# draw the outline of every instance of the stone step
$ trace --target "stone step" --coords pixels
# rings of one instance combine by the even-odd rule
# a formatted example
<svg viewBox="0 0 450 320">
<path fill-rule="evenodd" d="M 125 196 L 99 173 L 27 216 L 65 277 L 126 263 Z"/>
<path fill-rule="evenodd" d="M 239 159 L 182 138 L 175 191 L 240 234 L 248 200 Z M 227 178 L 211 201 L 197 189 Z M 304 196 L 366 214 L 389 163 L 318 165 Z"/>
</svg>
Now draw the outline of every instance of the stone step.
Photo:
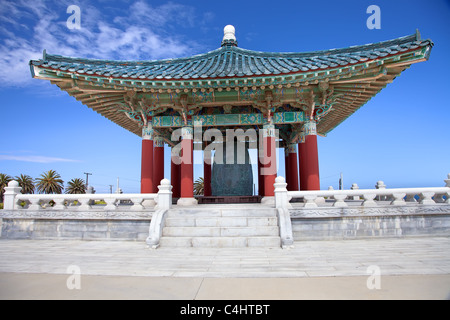
<svg viewBox="0 0 450 320">
<path fill-rule="evenodd" d="M 279 247 L 281 242 L 279 235 L 279 231 L 277 213 L 277 209 L 261 206 L 245 206 L 240 205 L 236 206 L 230 205 L 223 206 L 211 205 L 202 205 L 194 208 L 184 207 L 173 208 L 168 212 L 164 222 L 164 226 L 160 242 L 160 246 L 175 247 L 245 247 L 249 246 L 264 247 Z"/>
<path fill-rule="evenodd" d="M 280 237 L 274 236 L 266 236 L 264 237 L 162 237 L 160 241 L 160 245 L 166 247 L 215 247 L 219 248 L 232 247 L 280 247 Z"/>
<path fill-rule="evenodd" d="M 238 209 L 240 208 L 226 208 L 220 209 L 204 208 L 200 209 L 186 208 L 171 209 L 167 217 L 179 217 L 196 216 L 219 217 L 242 217 L 245 213 L 245 217 L 276 217 L 277 212 L 276 209 L 268 208 L 262 208 L 258 209 L 250 208 Z"/>
<path fill-rule="evenodd" d="M 240 216 L 232 217 L 200 217 L 196 216 L 174 217 L 170 216 L 166 218 L 165 223 L 165 227 L 245 227 L 268 226 L 278 226 L 278 221 L 277 217 L 238 217 Z"/>
<path fill-rule="evenodd" d="M 279 230 L 277 226 L 268 226 L 246 227 L 167 227 L 167 226 L 163 228 L 162 236 L 177 237 L 240 237 L 263 236 L 279 236 Z"/>
</svg>

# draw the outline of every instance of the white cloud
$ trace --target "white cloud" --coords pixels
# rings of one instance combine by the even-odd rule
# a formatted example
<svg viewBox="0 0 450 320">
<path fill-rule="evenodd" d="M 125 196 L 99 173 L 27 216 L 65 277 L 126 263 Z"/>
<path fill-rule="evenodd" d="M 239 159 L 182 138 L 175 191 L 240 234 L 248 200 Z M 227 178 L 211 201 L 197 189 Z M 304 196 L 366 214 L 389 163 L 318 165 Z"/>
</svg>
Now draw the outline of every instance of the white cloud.
<svg viewBox="0 0 450 320">
<path fill-rule="evenodd" d="M 195 20 L 194 7 L 170 2 L 154 7 L 140 0 L 131 3 L 128 10 L 107 10 L 99 5 L 99 9 L 86 1 L 82 1 L 78 4 L 81 9 L 81 30 L 69 30 L 66 25 L 66 20 L 70 15 L 66 13 L 67 6 L 71 4 L 68 0 L 51 2 L 42 0 L 26 1 L 3 0 L 0 9 L 0 79 L 1 86 L 23 86 L 33 83 L 31 77 L 29 66 L 29 60 L 42 58 L 42 52 L 45 48 L 48 53 L 68 56 L 103 59 L 136 60 L 150 60 L 185 56 L 196 53 L 196 43 L 182 41 L 177 28 L 194 26 Z"/>
<path fill-rule="evenodd" d="M 0 155 L 0 161 L 4 160 L 17 161 L 27 162 L 42 163 L 46 163 L 65 162 L 79 162 L 79 160 L 61 158 L 44 156 L 30 156 L 8 155 Z"/>
</svg>

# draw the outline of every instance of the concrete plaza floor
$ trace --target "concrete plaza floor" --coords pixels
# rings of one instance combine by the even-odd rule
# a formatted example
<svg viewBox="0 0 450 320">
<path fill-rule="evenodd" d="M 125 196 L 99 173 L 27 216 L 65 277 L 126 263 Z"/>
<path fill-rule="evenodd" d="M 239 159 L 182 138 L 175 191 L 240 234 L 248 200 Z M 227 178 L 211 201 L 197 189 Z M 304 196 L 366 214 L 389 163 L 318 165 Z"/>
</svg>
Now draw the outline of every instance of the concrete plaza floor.
<svg viewBox="0 0 450 320">
<path fill-rule="evenodd" d="M 425 237 L 421 238 L 405 238 L 295 242 L 294 248 L 169 248 L 149 249 L 144 242 L 118 241 L 39 240 L 0 240 L 0 299 L 185 299 L 189 300 L 218 299 L 397 299 L 450 299 L 450 237 Z"/>
</svg>

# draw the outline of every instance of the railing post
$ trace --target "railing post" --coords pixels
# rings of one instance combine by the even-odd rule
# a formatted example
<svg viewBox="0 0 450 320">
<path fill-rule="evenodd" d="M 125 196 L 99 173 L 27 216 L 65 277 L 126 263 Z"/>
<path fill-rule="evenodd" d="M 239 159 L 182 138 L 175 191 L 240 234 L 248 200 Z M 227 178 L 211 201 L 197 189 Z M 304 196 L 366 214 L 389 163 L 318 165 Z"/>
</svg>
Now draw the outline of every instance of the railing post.
<svg viewBox="0 0 450 320">
<path fill-rule="evenodd" d="M 450 172 L 447 176 L 447 179 L 444 179 L 445 184 L 446 183 L 445 187 L 449 187 L 450 189 Z"/>
<path fill-rule="evenodd" d="M 170 181 L 167 179 L 162 179 L 158 188 L 159 189 L 158 194 L 157 208 L 160 209 L 170 209 L 172 206 L 172 187 Z"/>
<path fill-rule="evenodd" d="M 356 184 L 358 183 L 353 183 L 351 189 L 352 190 L 358 190 L 360 189 L 358 185 Z M 360 200 L 360 196 L 352 196 L 351 199 L 354 200 Z"/>
<path fill-rule="evenodd" d="M 382 189 L 380 190 L 386 189 L 386 186 L 383 181 L 380 180 L 379 182 L 378 180 L 375 186 L 376 189 Z M 387 196 L 383 196 L 379 195 L 378 197 L 377 195 L 377 199 L 380 201 L 384 201 L 388 199 L 388 197 Z"/>
<path fill-rule="evenodd" d="M 444 179 L 444 181 L 446 184 L 445 188 L 446 187 L 450 188 L 450 172 L 447 176 L 447 179 Z M 446 199 L 445 203 L 450 204 L 450 191 L 446 193 Z"/>
<path fill-rule="evenodd" d="M 278 176 L 275 180 L 274 187 L 275 187 L 274 191 L 275 199 L 275 207 L 278 208 L 283 208 L 287 209 L 292 207 L 289 203 L 288 194 L 287 187 L 286 189 L 287 184 L 284 177 Z"/>
<path fill-rule="evenodd" d="M 20 194 L 22 188 L 20 187 L 18 182 L 13 180 L 9 182 L 7 187 L 3 188 L 5 189 L 4 196 L 4 209 L 7 210 L 16 210 L 17 208 L 16 202 L 15 199 L 18 194 Z"/>
<path fill-rule="evenodd" d="M 275 178 L 274 188 L 275 206 L 277 209 L 277 213 L 279 224 L 280 235 L 282 248 L 287 248 L 293 246 L 293 239 L 292 228 L 289 210 L 287 209 L 293 208 L 289 202 L 288 192 L 287 188 L 287 184 L 284 177 L 279 176 Z"/>
</svg>

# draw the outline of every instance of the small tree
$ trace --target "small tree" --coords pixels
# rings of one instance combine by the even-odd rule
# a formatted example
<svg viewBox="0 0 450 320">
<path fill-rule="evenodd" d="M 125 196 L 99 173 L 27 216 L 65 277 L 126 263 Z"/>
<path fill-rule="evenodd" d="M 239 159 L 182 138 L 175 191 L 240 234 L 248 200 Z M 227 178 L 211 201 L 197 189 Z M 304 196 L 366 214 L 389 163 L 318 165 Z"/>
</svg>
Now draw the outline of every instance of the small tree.
<svg viewBox="0 0 450 320">
<path fill-rule="evenodd" d="M 1 173 L 0 174 L 0 203 L 3 203 L 3 196 L 5 191 L 4 187 L 5 188 L 12 179 L 9 175 Z"/>
<path fill-rule="evenodd" d="M 68 182 L 67 187 L 65 192 L 68 194 L 85 194 L 86 192 L 86 185 L 83 179 L 77 178 L 75 178 Z"/>
<path fill-rule="evenodd" d="M 60 175 L 55 171 L 54 170 L 50 170 L 48 171 L 43 173 L 40 178 L 36 178 L 37 183 L 36 185 L 38 193 L 53 194 L 61 194 L 64 188 L 63 184 L 63 180 L 62 180 Z"/>
<path fill-rule="evenodd" d="M 204 193 L 204 180 L 202 176 L 195 181 L 193 186 L 194 188 L 194 195 L 203 195 Z"/>
<path fill-rule="evenodd" d="M 22 188 L 21 191 L 22 194 L 33 194 L 35 189 L 35 187 L 34 182 L 32 177 L 28 175 L 21 174 L 20 176 L 16 176 L 15 179 L 19 184 L 20 187 Z"/>
</svg>

